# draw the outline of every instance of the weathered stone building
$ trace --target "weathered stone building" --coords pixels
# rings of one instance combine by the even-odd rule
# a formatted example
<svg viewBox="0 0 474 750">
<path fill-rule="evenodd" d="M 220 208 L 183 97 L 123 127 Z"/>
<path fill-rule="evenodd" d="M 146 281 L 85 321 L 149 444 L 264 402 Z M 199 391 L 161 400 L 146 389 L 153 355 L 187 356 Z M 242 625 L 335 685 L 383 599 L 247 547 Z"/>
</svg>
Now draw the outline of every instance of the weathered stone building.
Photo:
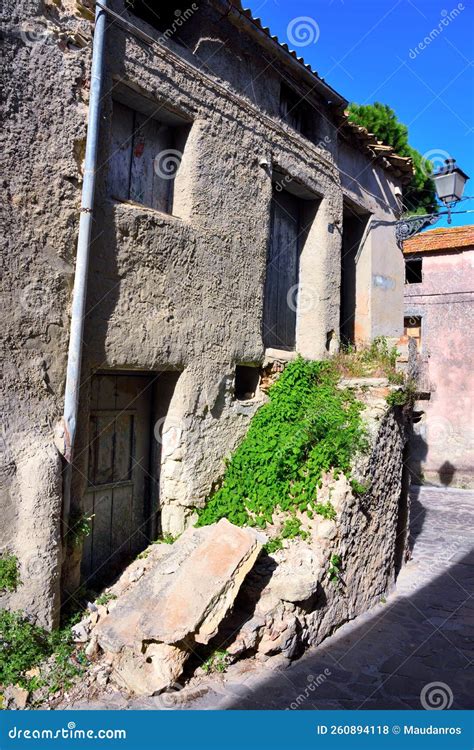
<svg viewBox="0 0 474 750">
<path fill-rule="evenodd" d="M 404 247 L 406 270 L 405 299 L 405 334 L 416 339 L 421 360 L 425 385 L 430 397 L 418 403 L 419 418 L 415 425 L 412 443 L 414 482 L 469 487 L 474 486 L 474 457 L 473 450 L 474 400 L 472 376 L 472 360 L 474 352 L 473 328 L 474 226 L 431 230 L 406 241 Z"/>
<path fill-rule="evenodd" d="M 1 516 L 1 546 L 19 557 L 23 585 L 10 601 L 50 625 L 56 620 L 62 580 L 71 592 L 82 578 L 97 585 L 162 531 L 177 534 L 189 523 L 223 469 L 223 460 L 240 440 L 262 398 L 257 387 L 263 362 L 298 354 L 317 360 L 336 350 L 339 338 L 367 341 L 378 335 L 399 337 L 401 330 L 403 258 L 395 243 L 393 222 L 398 215 L 402 185 L 412 166 L 363 130 L 350 124 L 343 112 L 347 102 L 236 2 L 198 1 L 180 13 L 177 3 L 168 3 L 161 19 L 138 1 L 128 10 L 120 0 L 111 1 L 107 15 L 96 186 L 83 334 L 82 369 L 70 512 L 63 518 L 63 459 L 52 437 L 63 410 L 71 306 L 91 81 L 92 13 L 74 0 L 26 0 L 19 4 L 6 0 L 8 21 L 4 29 L 6 98 L 3 134 L 6 216 L 10 228 L 3 258 L 4 405 Z M 62 515 L 66 532 L 82 513 L 93 519 L 93 530 L 84 547 L 68 553 L 61 531 Z"/>
</svg>

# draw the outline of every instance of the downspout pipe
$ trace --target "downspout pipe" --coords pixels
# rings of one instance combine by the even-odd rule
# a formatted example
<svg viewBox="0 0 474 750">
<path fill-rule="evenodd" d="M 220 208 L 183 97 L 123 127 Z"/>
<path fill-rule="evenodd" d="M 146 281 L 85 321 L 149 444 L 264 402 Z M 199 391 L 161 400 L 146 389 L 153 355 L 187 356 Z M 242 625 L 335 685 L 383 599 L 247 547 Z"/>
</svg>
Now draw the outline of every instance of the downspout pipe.
<svg viewBox="0 0 474 750">
<path fill-rule="evenodd" d="M 103 84 L 104 68 L 105 34 L 107 16 L 106 12 L 107 0 L 102 0 L 102 7 L 96 6 L 91 69 L 90 92 L 85 158 L 76 260 L 71 317 L 63 418 L 61 428 L 62 452 L 66 461 L 66 465 L 63 476 L 63 535 L 67 532 L 70 517 L 71 497 L 72 463 L 77 424 L 82 356 L 82 346 L 87 290 L 88 273 L 92 227 L 94 219 L 93 214 L 99 137 L 101 100 Z"/>
</svg>

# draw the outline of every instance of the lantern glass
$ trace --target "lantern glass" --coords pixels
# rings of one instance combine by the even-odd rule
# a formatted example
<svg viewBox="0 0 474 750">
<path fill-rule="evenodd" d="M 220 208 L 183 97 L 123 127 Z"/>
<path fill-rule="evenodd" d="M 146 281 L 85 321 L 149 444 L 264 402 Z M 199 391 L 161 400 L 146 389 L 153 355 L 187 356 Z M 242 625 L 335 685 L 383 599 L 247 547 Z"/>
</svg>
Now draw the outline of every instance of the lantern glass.
<svg viewBox="0 0 474 750">
<path fill-rule="evenodd" d="M 460 200 L 463 194 L 465 185 L 468 177 L 461 169 L 453 164 L 447 164 L 447 166 L 433 176 L 437 194 L 439 199 L 446 204 L 455 202 Z"/>
</svg>

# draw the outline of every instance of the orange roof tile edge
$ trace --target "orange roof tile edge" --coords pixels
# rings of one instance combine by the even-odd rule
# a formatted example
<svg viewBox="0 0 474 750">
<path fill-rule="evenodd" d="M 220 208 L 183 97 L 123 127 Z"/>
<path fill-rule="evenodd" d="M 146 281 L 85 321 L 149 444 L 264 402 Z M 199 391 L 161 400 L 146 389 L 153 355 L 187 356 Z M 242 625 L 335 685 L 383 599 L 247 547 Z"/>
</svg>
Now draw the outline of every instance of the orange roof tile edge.
<svg viewBox="0 0 474 750">
<path fill-rule="evenodd" d="M 463 247 L 474 246 L 474 224 L 468 226 L 430 230 L 411 238 L 403 243 L 403 254 L 416 253 L 431 252 L 443 250 L 454 250 Z"/>
</svg>

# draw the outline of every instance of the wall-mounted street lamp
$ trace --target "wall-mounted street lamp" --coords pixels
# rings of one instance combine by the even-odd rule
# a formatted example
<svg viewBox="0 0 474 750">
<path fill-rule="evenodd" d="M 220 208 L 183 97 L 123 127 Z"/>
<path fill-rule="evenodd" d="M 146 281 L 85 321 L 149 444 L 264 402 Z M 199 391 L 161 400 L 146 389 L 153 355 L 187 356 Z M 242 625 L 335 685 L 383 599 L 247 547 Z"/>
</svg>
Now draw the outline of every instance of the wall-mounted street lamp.
<svg viewBox="0 0 474 750">
<path fill-rule="evenodd" d="M 469 178 L 456 164 L 455 159 L 445 159 L 445 166 L 432 176 L 438 199 L 447 207 L 447 212 L 409 217 L 398 221 L 395 228 L 397 244 L 402 247 L 403 241 L 416 234 L 424 228 L 437 222 L 442 216 L 447 214 L 447 218 L 448 224 L 451 224 L 451 211 L 453 206 L 462 199 L 463 194 L 466 182 Z"/>
<path fill-rule="evenodd" d="M 455 159 L 446 159 L 444 167 L 433 176 L 438 199 L 448 207 L 448 223 L 451 224 L 451 207 L 462 198 L 466 182 L 469 178 L 456 164 Z"/>
</svg>

